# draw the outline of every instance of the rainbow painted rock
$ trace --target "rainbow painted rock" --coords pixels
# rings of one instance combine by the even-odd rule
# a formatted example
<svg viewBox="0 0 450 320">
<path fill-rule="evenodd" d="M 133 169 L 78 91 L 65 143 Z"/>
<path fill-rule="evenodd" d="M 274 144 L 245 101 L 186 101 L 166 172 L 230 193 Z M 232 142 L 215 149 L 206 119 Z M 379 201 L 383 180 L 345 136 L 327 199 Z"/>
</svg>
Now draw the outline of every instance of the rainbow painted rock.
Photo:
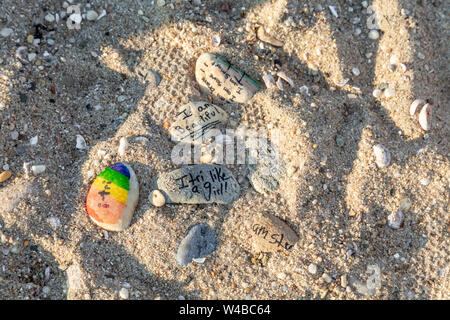
<svg viewBox="0 0 450 320">
<path fill-rule="evenodd" d="M 89 216 L 94 223 L 103 228 L 110 231 L 121 231 L 127 228 L 130 223 L 136 206 L 138 201 L 139 193 L 139 185 L 135 174 L 132 168 L 122 163 L 116 163 L 107 168 L 95 179 L 89 190 L 86 200 L 86 209 Z"/>
</svg>

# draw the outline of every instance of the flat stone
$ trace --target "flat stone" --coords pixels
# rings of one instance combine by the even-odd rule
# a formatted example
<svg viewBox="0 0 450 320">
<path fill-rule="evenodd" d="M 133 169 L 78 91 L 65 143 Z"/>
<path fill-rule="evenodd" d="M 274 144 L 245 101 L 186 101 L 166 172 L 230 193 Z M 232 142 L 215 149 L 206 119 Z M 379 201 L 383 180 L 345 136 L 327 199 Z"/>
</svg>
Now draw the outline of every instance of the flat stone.
<svg viewBox="0 0 450 320">
<path fill-rule="evenodd" d="M 279 187 L 281 178 L 282 180 L 286 174 L 286 168 L 279 152 L 275 147 L 266 140 L 262 138 L 249 138 L 246 142 L 246 146 L 249 150 L 248 157 L 248 166 L 249 172 L 248 177 L 251 184 L 257 192 L 264 194 L 276 191 Z"/>
<path fill-rule="evenodd" d="M 202 258 L 210 254 L 215 251 L 217 243 L 216 238 L 215 232 L 208 225 L 202 224 L 196 224 L 188 229 L 187 234 L 180 244 L 176 256 L 176 260 L 177 264 L 183 266 L 188 264 L 194 259 Z"/>
<path fill-rule="evenodd" d="M 127 228 L 131 221 L 139 196 L 139 187 L 137 178 L 132 168 L 126 164 L 120 163 L 115 163 L 99 174 L 90 187 L 86 200 L 86 207 L 87 213 L 93 222 L 104 229 L 111 231 L 121 231 Z"/>
<path fill-rule="evenodd" d="M 161 174 L 155 182 L 156 186 L 155 188 L 160 190 L 164 195 L 167 203 L 209 204 L 208 203 L 228 204 L 233 202 L 239 197 L 240 191 L 240 186 L 231 172 L 227 169 L 219 165 L 211 164 L 200 164 L 185 167 L 166 173 Z"/>
<path fill-rule="evenodd" d="M 217 106 L 204 102 L 190 102 L 181 108 L 181 111 L 177 113 L 174 121 L 169 128 L 169 132 L 173 141 L 178 141 L 188 143 L 196 143 L 200 144 L 209 138 L 208 134 L 211 130 L 224 123 L 225 123 L 228 118 L 228 114 L 223 110 Z"/>
<path fill-rule="evenodd" d="M 196 63 L 195 76 L 202 90 L 217 97 L 223 101 L 229 101 L 239 103 L 246 103 L 261 87 L 258 81 L 255 80 L 245 73 L 237 69 L 224 59 L 211 53 L 203 53 L 198 59 Z"/>
<path fill-rule="evenodd" d="M 293 230 L 284 222 L 272 214 L 265 213 L 261 216 L 255 217 L 251 226 L 251 236 L 253 249 L 258 252 L 271 252 L 282 251 L 287 252 L 291 250 L 299 238 Z"/>
</svg>

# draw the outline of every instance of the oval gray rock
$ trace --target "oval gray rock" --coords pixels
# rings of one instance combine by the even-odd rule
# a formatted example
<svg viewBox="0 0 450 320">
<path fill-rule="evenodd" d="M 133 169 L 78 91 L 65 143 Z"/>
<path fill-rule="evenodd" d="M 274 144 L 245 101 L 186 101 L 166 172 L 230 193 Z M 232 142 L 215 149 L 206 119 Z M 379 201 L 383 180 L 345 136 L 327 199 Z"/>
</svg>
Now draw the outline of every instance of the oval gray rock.
<svg viewBox="0 0 450 320">
<path fill-rule="evenodd" d="M 201 143 L 209 138 L 208 133 L 213 129 L 226 122 L 228 118 L 228 114 L 223 110 L 217 106 L 206 102 L 201 101 L 199 102 L 191 102 L 185 105 L 181 109 L 181 111 L 176 114 L 174 122 L 170 126 L 169 131 L 172 140 L 188 143 Z"/>
<path fill-rule="evenodd" d="M 230 101 L 240 103 L 246 103 L 261 87 L 260 83 L 253 79 L 247 74 L 237 69 L 224 59 L 211 53 L 203 53 L 198 59 L 196 63 L 195 74 L 196 79 L 202 90 L 219 98 L 223 101 Z"/>
<path fill-rule="evenodd" d="M 210 203 L 227 204 L 231 203 L 239 197 L 240 191 L 240 186 L 231 172 L 227 169 L 219 165 L 211 164 L 201 164 L 184 167 L 167 173 L 161 174 L 156 181 L 156 188 L 163 192 L 168 203 L 206 204 Z"/>
<path fill-rule="evenodd" d="M 196 224 L 188 229 L 187 234 L 180 244 L 176 256 L 176 260 L 177 264 L 182 266 L 186 265 L 192 261 L 193 259 L 205 257 L 207 255 L 215 251 L 216 247 L 216 236 L 214 231 L 208 226 L 204 224 Z"/>
</svg>

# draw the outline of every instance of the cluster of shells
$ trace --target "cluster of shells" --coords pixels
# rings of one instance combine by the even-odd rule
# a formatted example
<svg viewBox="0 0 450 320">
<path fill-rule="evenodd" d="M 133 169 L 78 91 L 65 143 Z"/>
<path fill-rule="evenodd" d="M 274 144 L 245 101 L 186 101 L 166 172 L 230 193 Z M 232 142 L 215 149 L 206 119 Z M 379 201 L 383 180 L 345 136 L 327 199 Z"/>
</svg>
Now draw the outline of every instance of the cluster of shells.
<svg viewBox="0 0 450 320">
<path fill-rule="evenodd" d="M 418 119 L 419 123 L 423 130 L 428 131 L 431 129 L 432 112 L 432 108 L 431 105 L 424 100 L 422 99 L 415 99 L 417 100 L 413 101 L 410 107 L 410 115 L 413 116 L 416 114 L 417 110 L 421 109 Z"/>
</svg>

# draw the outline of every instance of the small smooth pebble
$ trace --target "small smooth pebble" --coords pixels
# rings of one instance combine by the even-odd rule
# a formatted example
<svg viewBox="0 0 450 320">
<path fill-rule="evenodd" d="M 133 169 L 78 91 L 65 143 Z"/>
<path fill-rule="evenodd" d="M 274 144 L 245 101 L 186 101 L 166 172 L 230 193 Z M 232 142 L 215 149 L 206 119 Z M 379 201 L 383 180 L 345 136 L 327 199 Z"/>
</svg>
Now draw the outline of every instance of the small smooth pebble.
<svg viewBox="0 0 450 320">
<path fill-rule="evenodd" d="M 127 300 L 129 297 L 129 292 L 127 288 L 121 288 L 120 292 L 119 290 L 119 295 L 121 299 Z"/>
<path fill-rule="evenodd" d="M 316 264 L 312 263 L 308 266 L 308 272 L 313 275 L 315 275 L 316 274 L 318 269 Z"/>
<path fill-rule="evenodd" d="M 164 206 L 166 202 L 165 198 L 162 192 L 158 190 L 153 190 L 151 194 L 150 195 L 150 201 L 154 206 L 159 207 Z"/>
<path fill-rule="evenodd" d="M 85 139 L 80 135 L 77 135 L 76 138 L 76 148 L 80 150 L 86 149 L 87 147 Z"/>
<path fill-rule="evenodd" d="M 372 95 L 376 98 L 380 98 L 382 94 L 382 91 L 378 89 L 375 89 L 372 94 L 374 94 Z"/>
<path fill-rule="evenodd" d="M 370 31 L 368 35 L 369 39 L 374 40 L 378 39 L 379 37 L 379 32 L 376 30 L 374 29 Z"/>
<path fill-rule="evenodd" d="M 98 17 L 98 16 L 97 12 L 93 10 L 89 10 L 86 14 L 86 19 L 89 21 L 93 21 L 97 19 Z"/>
<path fill-rule="evenodd" d="M 378 167 L 380 167 L 380 168 L 389 166 L 391 157 L 389 152 L 383 145 L 379 144 L 373 147 L 373 151 L 375 156 L 375 161 Z"/>
<path fill-rule="evenodd" d="M 386 98 L 390 98 L 394 96 L 396 92 L 394 88 L 387 88 L 384 92 L 385 99 Z"/>
<path fill-rule="evenodd" d="M 34 175 L 37 175 L 44 172 L 46 170 L 46 166 L 44 165 L 34 165 L 31 167 L 31 171 L 32 171 Z"/>
<path fill-rule="evenodd" d="M 0 175 L 0 183 L 2 183 L 9 179 L 12 175 L 12 174 L 8 169 L 7 171 L 3 171 Z"/>
<path fill-rule="evenodd" d="M 352 72 L 355 76 L 359 76 L 360 74 L 360 70 L 358 68 L 354 67 L 353 69 L 352 67 Z"/>
</svg>

